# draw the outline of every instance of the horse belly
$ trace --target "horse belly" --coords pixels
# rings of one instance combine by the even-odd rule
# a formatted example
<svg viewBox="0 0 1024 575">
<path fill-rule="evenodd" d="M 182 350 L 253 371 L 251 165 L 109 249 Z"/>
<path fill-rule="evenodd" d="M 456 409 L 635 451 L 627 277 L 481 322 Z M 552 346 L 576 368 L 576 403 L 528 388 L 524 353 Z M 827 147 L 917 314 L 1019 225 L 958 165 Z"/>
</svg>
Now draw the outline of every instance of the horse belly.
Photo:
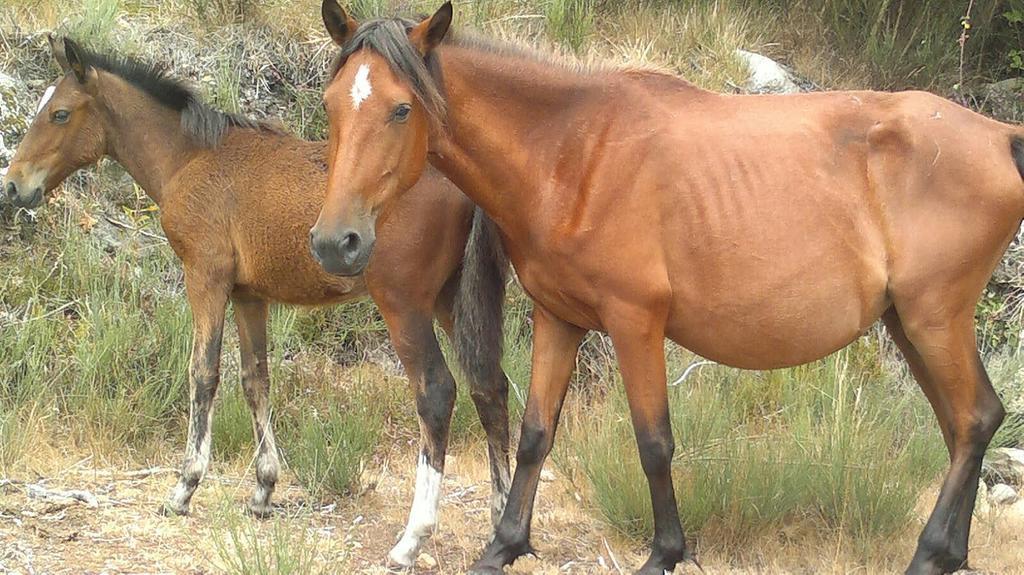
<svg viewBox="0 0 1024 575">
<path fill-rule="evenodd" d="M 886 235 L 864 187 L 828 177 L 807 177 L 787 180 L 764 181 L 756 191 L 746 192 L 737 186 L 718 195 L 718 209 L 696 209 L 691 216 L 684 214 L 670 227 L 677 250 L 668 254 L 673 300 L 668 327 L 669 337 L 700 355 L 738 368 L 765 369 L 796 365 L 812 361 L 844 347 L 875 323 L 887 306 L 889 276 Z M 722 200 L 723 194 L 736 201 Z"/>
</svg>

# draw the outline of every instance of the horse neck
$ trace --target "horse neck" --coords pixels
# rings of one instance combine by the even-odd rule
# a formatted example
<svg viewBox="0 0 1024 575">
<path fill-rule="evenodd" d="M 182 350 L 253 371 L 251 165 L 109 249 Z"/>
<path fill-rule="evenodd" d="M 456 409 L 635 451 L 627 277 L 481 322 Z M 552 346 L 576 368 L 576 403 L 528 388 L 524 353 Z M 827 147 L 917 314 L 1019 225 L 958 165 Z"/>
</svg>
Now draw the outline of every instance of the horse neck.
<svg viewBox="0 0 1024 575">
<path fill-rule="evenodd" d="M 198 148 L 189 136 L 183 132 L 181 125 L 181 113 L 164 106 L 149 95 L 120 78 L 111 74 L 104 74 L 102 98 L 106 111 L 104 125 L 107 144 L 107 154 L 121 164 L 146 193 L 157 205 L 161 203 L 166 185 L 181 167 L 189 161 Z"/>
<path fill-rule="evenodd" d="M 552 185 L 574 135 L 567 124 L 578 120 L 579 106 L 600 95 L 599 78 L 574 72 L 557 65 L 455 45 L 444 45 L 438 51 L 448 107 L 447 129 L 434 132 L 431 145 L 431 161 L 454 182 L 508 234 L 521 236 L 528 230 L 518 228 L 536 219 L 529 217 L 542 201 L 547 201 L 560 190 Z"/>
</svg>

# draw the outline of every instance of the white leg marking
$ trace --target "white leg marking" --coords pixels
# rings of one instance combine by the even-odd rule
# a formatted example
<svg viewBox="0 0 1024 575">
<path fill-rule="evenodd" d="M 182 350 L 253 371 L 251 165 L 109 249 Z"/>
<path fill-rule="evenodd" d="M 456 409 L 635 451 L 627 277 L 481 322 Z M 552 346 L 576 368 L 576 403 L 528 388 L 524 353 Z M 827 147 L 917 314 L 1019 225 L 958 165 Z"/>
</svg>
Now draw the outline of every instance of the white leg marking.
<svg viewBox="0 0 1024 575">
<path fill-rule="evenodd" d="M 354 110 L 359 110 L 361 105 L 372 93 L 372 86 L 369 80 L 369 75 L 370 69 L 368 64 L 361 64 L 356 73 L 350 93 L 352 100 Z"/>
<path fill-rule="evenodd" d="M 412 566 L 415 562 L 422 542 L 432 534 L 437 522 L 437 514 L 440 497 L 442 480 L 442 474 L 428 464 L 425 455 L 421 454 L 417 468 L 416 489 L 413 503 L 405 531 L 401 539 L 389 553 L 389 558 L 394 562 L 403 566 Z"/>
<path fill-rule="evenodd" d="M 190 500 L 209 467 L 210 456 L 212 408 L 206 414 L 206 431 L 200 442 L 198 452 L 192 452 L 191 441 L 186 450 L 186 463 L 183 467 L 179 480 L 169 499 L 169 504 L 180 513 L 187 513 Z M 190 480 L 194 478 L 194 483 L 189 486 Z"/>
<path fill-rule="evenodd" d="M 500 467 L 499 476 L 496 484 L 492 484 L 491 505 L 492 520 L 493 528 L 497 526 L 506 505 L 510 483 L 509 472 L 508 467 Z"/>
</svg>

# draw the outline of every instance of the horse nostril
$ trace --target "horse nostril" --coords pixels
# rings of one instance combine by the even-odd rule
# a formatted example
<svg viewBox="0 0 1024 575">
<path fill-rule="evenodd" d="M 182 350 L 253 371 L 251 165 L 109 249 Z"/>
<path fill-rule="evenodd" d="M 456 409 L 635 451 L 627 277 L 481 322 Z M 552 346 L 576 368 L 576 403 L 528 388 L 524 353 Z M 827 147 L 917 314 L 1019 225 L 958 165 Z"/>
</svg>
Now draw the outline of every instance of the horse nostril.
<svg viewBox="0 0 1024 575">
<path fill-rule="evenodd" d="M 9 181 L 6 186 L 6 192 L 9 198 L 14 198 L 17 194 L 17 186 L 13 181 Z"/>
<path fill-rule="evenodd" d="M 348 232 L 343 238 L 341 242 L 342 250 L 351 254 L 358 251 L 361 241 L 359 234 L 355 232 Z"/>
</svg>

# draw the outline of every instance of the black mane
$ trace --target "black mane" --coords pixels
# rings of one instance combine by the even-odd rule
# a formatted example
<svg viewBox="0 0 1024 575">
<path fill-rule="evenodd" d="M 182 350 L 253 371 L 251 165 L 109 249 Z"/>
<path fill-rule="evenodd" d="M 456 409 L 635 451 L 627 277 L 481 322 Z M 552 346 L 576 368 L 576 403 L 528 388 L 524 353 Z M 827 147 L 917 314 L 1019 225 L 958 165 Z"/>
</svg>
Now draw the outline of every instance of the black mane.
<svg viewBox="0 0 1024 575">
<path fill-rule="evenodd" d="M 215 147 L 229 127 L 237 127 L 278 132 L 276 128 L 268 124 L 239 115 L 219 111 L 206 104 L 193 90 L 180 80 L 172 78 L 162 66 L 143 62 L 131 57 L 119 55 L 115 56 L 95 52 L 85 48 L 78 48 L 83 64 L 105 71 L 120 78 L 149 95 L 162 105 L 181 114 L 181 129 L 198 144 L 205 147 Z"/>
</svg>

